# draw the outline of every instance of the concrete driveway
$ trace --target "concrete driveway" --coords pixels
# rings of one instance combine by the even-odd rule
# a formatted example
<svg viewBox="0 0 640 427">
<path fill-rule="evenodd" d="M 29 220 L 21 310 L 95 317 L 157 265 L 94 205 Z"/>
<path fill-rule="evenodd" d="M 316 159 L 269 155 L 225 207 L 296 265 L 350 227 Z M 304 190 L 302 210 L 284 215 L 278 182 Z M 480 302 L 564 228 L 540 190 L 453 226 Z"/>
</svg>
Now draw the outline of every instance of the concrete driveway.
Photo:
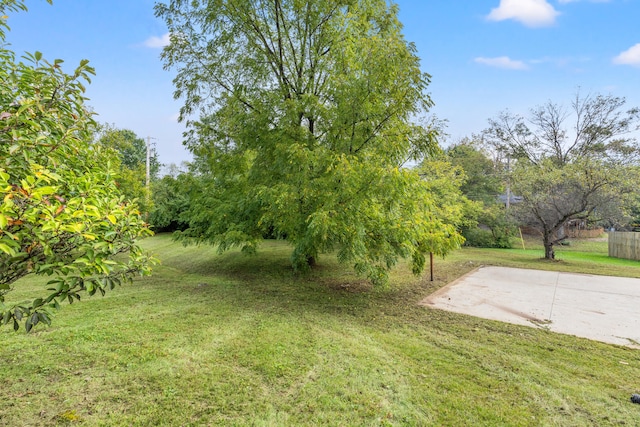
<svg viewBox="0 0 640 427">
<path fill-rule="evenodd" d="M 640 348 L 640 279 L 566 273 L 499 267 L 481 267 L 442 288 L 422 301 L 423 305 L 484 318 L 537 327 L 547 328 L 551 331 L 574 335 L 604 342 Z"/>
</svg>

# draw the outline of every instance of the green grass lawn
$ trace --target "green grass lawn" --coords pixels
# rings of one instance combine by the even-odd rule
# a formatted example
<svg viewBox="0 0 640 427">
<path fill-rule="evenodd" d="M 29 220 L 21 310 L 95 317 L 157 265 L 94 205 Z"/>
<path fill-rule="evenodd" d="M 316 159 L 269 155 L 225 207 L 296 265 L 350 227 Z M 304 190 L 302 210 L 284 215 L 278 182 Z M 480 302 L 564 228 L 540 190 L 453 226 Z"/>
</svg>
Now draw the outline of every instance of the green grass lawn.
<svg viewBox="0 0 640 427">
<path fill-rule="evenodd" d="M 526 327 L 511 325 L 417 306 L 418 301 L 455 278 L 482 264 L 504 265 L 640 277 L 640 263 L 606 258 L 606 243 L 577 242 L 558 250 L 558 262 L 541 261 L 542 248 L 499 250 L 463 249 L 444 260 L 436 258 L 435 281 L 413 277 L 405 267 L 397 268 L 387 289 L 374 289 L 326 256 L 309 276 L 295 276 L 288 265 L 289 248 L 283 242 L 266 242 L 257 256 L 248 257 L 234 251 L 221 255 L 208 246 L 182 248 L 167 236 L 157 236 L 142 242 L 163 261 L 153 275 L 112 291 L 105 297 L 94 297 L 61 309 L 50 328 L 38 326 L 34 334 L 14 333 L 8 328 L 0 329 L 0 426 L 82 425 L 126 426 L 316 426 L 580 426 L 639 425 L 640 407 L 629 402 L 630 394 L 640 392 L 640 351 Z M 40 282 L 28 279 L 19 284 L 19 293 L 28 294 Z"/>
</svg>

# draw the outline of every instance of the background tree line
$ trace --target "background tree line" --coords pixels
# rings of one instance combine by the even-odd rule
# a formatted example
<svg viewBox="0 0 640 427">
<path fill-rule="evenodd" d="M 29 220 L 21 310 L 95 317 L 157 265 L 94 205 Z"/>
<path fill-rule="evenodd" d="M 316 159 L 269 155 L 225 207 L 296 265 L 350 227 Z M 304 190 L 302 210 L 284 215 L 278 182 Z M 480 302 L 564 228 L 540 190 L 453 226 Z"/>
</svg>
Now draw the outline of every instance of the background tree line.
<svg viewBox="0 0 640 427">
<path fill-rule="evenodd" d="M 512 238 L 518 234 L 518 226 L 538 231 L 545 247 L 545 257 L 552 259 L 554 255 L 553 247 L 566 238 L 563 227 L 570 221 L 578 220 L 591 226 L 614 227 L 618 229 L 632 228 L 640 219 L 638 207 L 638 146 L 634 134 L 638 127 L 638 111 L 634 107 L 626 111 L 624 98 L 598 94 L 582 96 L 578 93 L 568 108 L 553 102 L 534 108 L 528 118 L 505 112 L 489 121 L 489 127 L 480 134 L 451 144 L 440 152 L 434 152 L 414 168 L 428 185 L 432 195 L 450 206 L 457 206 L 460 217 L 457 226 L 467 245 L 489 247 L 511 247 Z M 206 174 L 196 161 L 188 170 L 162 178 L 152 214 L 160 231 L 186 230 L 196 212 L 191 210 L 206 189 Z M 262 237 L 273 238 L 283 237 L 267 228 Z"/>
</svg>

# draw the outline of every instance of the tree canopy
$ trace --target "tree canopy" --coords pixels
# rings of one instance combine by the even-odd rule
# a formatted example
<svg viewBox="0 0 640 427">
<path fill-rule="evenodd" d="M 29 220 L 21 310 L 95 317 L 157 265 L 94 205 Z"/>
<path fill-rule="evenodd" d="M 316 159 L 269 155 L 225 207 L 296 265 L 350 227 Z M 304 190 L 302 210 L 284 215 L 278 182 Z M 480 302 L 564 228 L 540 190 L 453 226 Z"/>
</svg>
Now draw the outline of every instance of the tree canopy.
<svg viewBox="0 0 640 427">
<path fill-rule="evenodd" d="M 505 111 L 496 118 L 489 120 L 490 126 L 485 132 L 485 137 L 495 149 L 508 153 L 515 159 L 526 159 L 529 163 L 537 164 L 547 159 L 560 166 L 567 164 L 578 159 L 589 158 L 621 163 L 637 162 L 638 150 L 637 142 L 632 133 L 637 130 L 640 122 L 640 110 L 635 107 L 625 111 L 626 100 L 621 97 L 599 94 L 582 96 L 578 91 L 569 108 L 555 102 L 550 101 L 531 110 L 527 120 L 521 116 Z"/>
<path fill-rule="evenodd" d="M 308 269 L 322 252 L 335 251 L 340 259 L 377 283 L 386 281 L 387 272 L 401 257 L 411 258 L 415 273 L 423 270 L 426 252 L 445 254 L 462 242 L 455 225 L 457 217 L 438 207 L 426 181 L 402 165 L 438 151 L 435 130 L 414 122 L 433 105 L 426 91 L 430 76 L 422 73 L 414 45 L 403 39 L 396 5 L 389 5 L 386 0 L 268 0 L 262 1 L 236 0 L 208 1 L 174 0 L 156 5 L 156 14 L 168 24 L 171 42 L 162 53 L 167 68 L 176 68 L 175 96 L 184 100 L 180 118 L 189 124 L 185 144 L 194 154 L 204 186 L 190 208 L 189 227 L 181 236 L 189 241 L 216 243 L 222 251 L 234 245 L 252 252 L 265 234 L 285 238 L 293 245 L 292 263 L 296 269 Z"/>
<path fill-rule="evenodd" d="M 582 96 L 578 93 L 568 109 L 559 104 L 549 102 L 532 110 L 528 120 L 507 112 L 490 121 L 490 128 L 485 131 L 485 138 L 493 148 L 515 160 L 510 179 L 513 193 L 522 197 L 522 202 L 515 206 L 513 211 L 520 221 L 539 230 L 543 238 L 546 258 L 554 258 L 553 245 L 566 237 L 558 234 L 567 221 L 573 219 L 606 219 L 602 214 L 613 215 L 616 207 L 619 212 L 625 208 L 637 186 L 636 167 L 639 153 L 637 141 L 633 136 L 640 122 L 640 113 L 637 107 L 624 111 L 625 99 L 609 95 L 594 95 Z"/>
<path fill-rule="evenodd" d="M 101 126 L 97 138 L 97 143 L 114 150 L 118 155 L 122 166 L 131 170 L 137 170 L 142 167 L 146 167 L 147 147 L 146 141 L 130 129 L 119 129 L 113 125 L 106 124 Z M 150 159 L 150 174 L 153 180 L 157 178 L 160 170 L 161 165 L 158 159 L 157 153 L 153 146 L 151 146 L 149 155 Z"/>
<path fill-rule="evenodd" d="M 485 205 L 495 205 L 498 201 L 498 197 L 503 191 L 504 186 L 503 177 L 503 171 L 500 165 L 496 165 L 483 151 L 480 142 L 468 139 L 463 140 L 446 148 L 446 153 L 449 160 L 452 164 L 459 167 L 464 171 L 466 178 L 460 187 L 463 194 L 470 199 L 476 201 L 480 201 Z"/>
<path fill-rule="evenodd" d="M 21 0 L 0 0 L 0 129 L 0 318 L 3 324 L 12 323 L 16 330 L 23 321 L 27 331 L 40 322 L 50 324 L 50 309 L 59 307 L 59 302 L 79 300 L 81 293 L 102 293 L 137 274 L 148 273 L 151 261 L 136 244 L 136 239 L 149 234 L 134 205 L 126 203 L 117 190 L 114 179 L 114 157 L 101 147 L 90 143 L 96 124 L 85 105 L 84 85 L 95 72 L 84 59 L 71 75 L 62 71 L 62 60 L 46 61 L 39 52 L 25 54 L 20 62 L 5 44 L 7 13 L 27 9 Z M 54 276 L 47 284 L 47 290 L 25 301 L 8 301 L 7 296 L 14 288 L 16 281 L 29 274 Z"/>
</svg>

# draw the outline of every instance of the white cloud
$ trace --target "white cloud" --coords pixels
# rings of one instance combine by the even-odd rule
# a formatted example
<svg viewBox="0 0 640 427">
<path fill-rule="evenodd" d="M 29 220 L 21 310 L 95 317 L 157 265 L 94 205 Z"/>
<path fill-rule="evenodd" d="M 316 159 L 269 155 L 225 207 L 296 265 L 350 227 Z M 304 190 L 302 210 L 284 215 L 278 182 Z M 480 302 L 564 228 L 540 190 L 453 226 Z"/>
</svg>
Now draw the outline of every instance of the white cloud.
<svg viewBox="0 0 640 427">
<path fill-rule="evenodd" d="M 500 57 L 490 58 L 478 57 L 473 60 L 477 63 L 489 66 L 494 67 L 513 70 L 527 70 L 529 67 L 522 61 L 517 60 L 513 60 L 506 56 L 502 56 Z"/>
<path fill-rule="evenodd" d="M 170 38 L 169 33 L 167 33 L 160 37 L 154 36 L 150 37 L 146 40 L 143 43 L 144 46 L 151 48 L 161 48 L 167 46 L 170 42 Z"/>
<path fill-rule="evenodd" d="M 509 19 L 513 19 L 520 22 L 529 27 L 541 27 L 555 24 L 555 19 L 560 13 L 553 8 L 546 0 L 500 0 L 500 5 L 492 10 L 486 18 L 493 21 L 500 21 Z"/>
<path fill-rule="evenodd" d="M 616 64 L 629 65 L 640 66 L 640 43 L 633 46 L 627 50 L 621 53 L 612 60 Z"/>
</svg>

